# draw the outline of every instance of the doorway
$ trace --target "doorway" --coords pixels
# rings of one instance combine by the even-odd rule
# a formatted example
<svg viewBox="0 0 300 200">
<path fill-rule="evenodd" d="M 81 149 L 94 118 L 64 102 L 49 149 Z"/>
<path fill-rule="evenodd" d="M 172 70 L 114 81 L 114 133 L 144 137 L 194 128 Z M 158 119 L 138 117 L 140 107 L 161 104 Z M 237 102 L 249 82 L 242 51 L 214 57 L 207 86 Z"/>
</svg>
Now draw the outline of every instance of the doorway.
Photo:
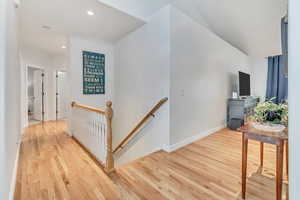
<svg viewBox="0 0 300 200">
<path fill-rule="evenodd" d="M 27 83 L 28 83 L 27 87 L 28 105 L 28 124 L 30 125 L 41 122 L 44 122 L 45 116 L 45 107 L 44 98 L 45 94 L 44 89 L 44 76 L 45 78 L 44 70 L 39 68 L 32 67 L 28 67 L 28 72 L 27 76 L 28 80 Z"/>
<path fill-rule="evenodd" d="M 64 71 L 56 71 L 56 120 L 63 120 L 67 118 L 68 99 L 67 98 L 67 73 Z"/>
</svg>

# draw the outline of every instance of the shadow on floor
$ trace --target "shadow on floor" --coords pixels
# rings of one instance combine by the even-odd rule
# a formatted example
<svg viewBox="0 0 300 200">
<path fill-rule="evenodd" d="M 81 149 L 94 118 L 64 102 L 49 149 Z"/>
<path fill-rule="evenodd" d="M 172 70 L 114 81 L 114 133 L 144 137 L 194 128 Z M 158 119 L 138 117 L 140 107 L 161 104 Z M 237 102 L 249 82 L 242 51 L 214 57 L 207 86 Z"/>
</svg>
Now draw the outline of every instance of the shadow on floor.
<svg viewBox="0 0 300 200">
<path fill-rule="evenodd" d="M 268 176 L 268 172 L 266 171 L 265 170 L 262 174 L 259 169 L 258 171 L 252 174 L 251 175 L 251 176 L 247 178 L 246 195 L 246 200 L 255 200 L 262 199 L 259 197 L 255 195 L 264 193 L 268 194 L 268 199 L 276 199 L 276 179 Z M 285 180 L 283 184 L 282 195 L 282 200 L 288 200 L 288 184 L 285 183 Z M 241 200 L 241 193 L 237 196 L 237 200 Z"/>
</svg>

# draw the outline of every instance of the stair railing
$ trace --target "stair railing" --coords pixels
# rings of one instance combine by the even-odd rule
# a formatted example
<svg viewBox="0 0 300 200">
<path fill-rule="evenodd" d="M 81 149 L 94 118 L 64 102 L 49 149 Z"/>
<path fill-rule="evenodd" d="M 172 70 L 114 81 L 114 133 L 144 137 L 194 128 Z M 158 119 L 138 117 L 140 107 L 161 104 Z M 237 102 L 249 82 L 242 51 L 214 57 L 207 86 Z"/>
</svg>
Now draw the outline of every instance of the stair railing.
<svg viewBox="0 0 300 200">
<path fill-rule="evenodd" d="M 73 139 L 80 145 L 104 170 L 108 175 L 114 171 L 114 162 L 112 150 L 112 119 L 113 115 L 112 102 L 108 101 L 106 104 L 106 109 L 102 110 L 92 107 L 84 105 L 79 104 L 75 102 L 71 102 L 72 110 L 71 124 Z"/>
<path fill-rule="evenodd" d="M 112 144 L 112 138 L 113 134 L 112 129 L 112 121 L 113 115 L 112 102 L 108 101 L 106 104 L 106 109 L 102 110 L 92 107 L 80 104 L 73 101 L 71 104 L 72 108 L 71 126 L 72 136 L 73 138 L 104 170 L 108 175 L 115 171 L 114 166 L 114 154 L 118 152 L 119 150 L 124 148 L 131 138 L 137 135 L 137 131 L 143 126 L 150 117 L 154 117 L 156 112 L 164 103 L 168 101 L 167 97 L 160 100 L 129 133 L 120 143 L 113 151 Z"/>
<path fill-rule="evenodd" d="M 117 146 L 113 151 L 114 154 L 119 151 L 119 150 L 124 148 L 125 146 L 129 141 L 145 123 L 150 117 L 154 117 L 155 112 L 166 102 L 168 101 L 168 98 L 166 97 L 162 99 L 144 116 L 144 118 L 140 121 L 138 123 L 121 142 Z"/>
</svg>

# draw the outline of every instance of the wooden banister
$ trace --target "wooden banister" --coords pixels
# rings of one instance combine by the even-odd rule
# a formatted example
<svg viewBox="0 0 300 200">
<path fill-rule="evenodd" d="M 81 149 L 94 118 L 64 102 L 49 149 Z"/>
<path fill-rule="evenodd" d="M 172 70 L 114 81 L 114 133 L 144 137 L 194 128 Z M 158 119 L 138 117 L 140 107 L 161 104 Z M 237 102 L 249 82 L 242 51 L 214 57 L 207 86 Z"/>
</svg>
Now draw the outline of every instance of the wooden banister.
<svg viewBox="0 0 300 200">
<path fill-rule="evenodd" d="M 104 115 L 105 115 L 106 121 L 106 127 L 107 125 L 106 134 L 106 160 L 105 165 L 103 165 L 105 173 L 109 175 L 113 172 L 115 171 L 114 166 L 114 162 L 112 144 L 112 139 L 113 135 L 112 130 L 112 121 L 113 115 L 112 102 L 110 101 L 106 102 L 106 107 L 105 111 L 92 107 L 84 105 L 78 104 L 77 103 L 73 101 L 71 104 L 72 107 L 77 107 L 86 110 L 98 113 Z M 101 161 L 100 163 L 99 161 L 98 164 L 102 165 Z M 89 150 L 85 150 L 88 152 L 89 152 Z"/>
<path fill-rule="evenodd" d="M 107 122 L 107 150 L 106 165 L 105 169 L 107 174 L 110 174 L 115 171 L 114 166 L 114 161 L 112 149 L 112 121 L 113 115 L 112 102 L 110 101 L 109 100 L 106 104 L 106 108 L 105 115 Z"/>
<path fill-rule="evenodd" d="M 119 149 L 123 148 L 123 146 L 136 132 L 151 116 L 154 116 L 154 113 L 169 99 L 166 97 L 162 99 L 151 109 L 151 111 L 147 113 L 147 114 L 133 129 L 122 141 L 114 150 L 113 153 L 117 152 Z"/>
<path fill-rule="evenodd" d="M 80 104 L 77 104 L 74 100 L 72 103 L 71 101 L 71 106 L 73 107 L 77 107 L 82 109 L 87 110 L 98 113 L 105 115 L 105 111 L 92 107 Z"/>
</svg>

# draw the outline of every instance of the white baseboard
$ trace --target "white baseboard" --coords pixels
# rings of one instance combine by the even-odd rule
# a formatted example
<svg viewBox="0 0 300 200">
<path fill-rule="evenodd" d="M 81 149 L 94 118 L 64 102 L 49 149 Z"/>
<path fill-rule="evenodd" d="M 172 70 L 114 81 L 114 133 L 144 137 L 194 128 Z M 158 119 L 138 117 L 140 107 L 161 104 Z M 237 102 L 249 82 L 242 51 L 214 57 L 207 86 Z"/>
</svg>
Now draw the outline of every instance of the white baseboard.
<svg viewBox="0 0 300 200">
<path fill-rule="evenodd" d="M 153 153 L 157 152 L 161 150 L 165 150 L 164 149 L 160 147 L 156 147 L 152 149 L 148 151 L 147 151 L 141 155 L 138 156 L 134 158 L 128 159 L 124 159 L 123 157 L 123 160 L 119 159 L 123 156 L 122 154 L 120 155 L 116 154 L 114 158 L 115 158 L 115 166 L 118 168 L 126 164 L 130 163 L 147 156 Z M 125 152 L 124 157 L 125 156 L 126 158 L 126 155 L 125 154 L 128 152 Z"/>
<path fill-rule="evenodd" d="M 187 145 L 192 143 L 198 140 L 203 139 L 203 138 L 220 130 L 221 130 L 227 126 L 224 124 L 219 126 L 200 133 L 185 139 L 184 140 L 172 145 L 168 146 L 164 146 L 163 149 L 164 150 L 167 152 L 171 152 L 176 150 Z"/>
<path fill-rule="evenodd" d="M 20 146 L 21 142 L 19 142 L 18 145 L 16 157 L 13 171 L 11 183 L 10 187 L 9 196 L 9 200 L 13 200 L 14 198 L 15 189 L 16 185 L 17 174 L 18 168 L 19 157 L 20 151 Z"/>
</svg>

